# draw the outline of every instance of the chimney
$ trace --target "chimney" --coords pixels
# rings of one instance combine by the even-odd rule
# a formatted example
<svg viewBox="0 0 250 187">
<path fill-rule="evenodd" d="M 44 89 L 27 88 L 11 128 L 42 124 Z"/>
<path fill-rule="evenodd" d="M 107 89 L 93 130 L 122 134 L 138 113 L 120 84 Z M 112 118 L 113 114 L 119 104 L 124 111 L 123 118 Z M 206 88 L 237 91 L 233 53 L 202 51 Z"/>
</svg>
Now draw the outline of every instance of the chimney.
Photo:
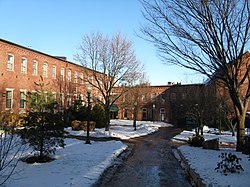
<svg viewBox="0 0 250 187">
<path fill-rule="evenodd" d="M 53 56 L 59 59 L 67 61 L 67 57 L 61 56 Z"/>
</svg>

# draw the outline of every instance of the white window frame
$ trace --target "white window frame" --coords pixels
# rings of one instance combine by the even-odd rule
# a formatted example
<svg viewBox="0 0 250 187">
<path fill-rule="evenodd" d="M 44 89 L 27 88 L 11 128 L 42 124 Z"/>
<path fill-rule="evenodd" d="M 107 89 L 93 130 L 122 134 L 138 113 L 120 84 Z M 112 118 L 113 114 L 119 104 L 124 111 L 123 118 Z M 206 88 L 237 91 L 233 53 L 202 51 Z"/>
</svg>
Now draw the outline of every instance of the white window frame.
<svg viewBox="0 0 250 187">
<path fill-rule="evenodd" d="M 26 107 L 26 90 L 22 89 L 20 89 L 19 96 L 19 108 L 21 109 L 25 109 Z M 23 99 L 24 101 L 24 105 L 25 106 L 21 107 L 21 102 L 22 98 L 21 97 L 21 93 L 24 93 L 24 98 Z"/>
<path fill-rule="evenodd" d="M 56 102 L 57 96 L 56 92 L 52 92 L 53 97 Z"/>
<path fill-rule="evenodd" d="M 11 110 L 13 107 L 13 93 L 14 89 L 12 88 L 6 88 L 6 97 L 5 95 L 6 99 L 6 103 L 5 104 L 6 110 Z M 8 96 L 7 92 L 11 92 L 10 105 L 10 107 L 7 107 L 7 102 Z"/>
<path fill-rule="evenodd" d="M 12 54 L 8 54 L 8 58 L 7 61 L 8 59 L 7 64 L 7 70 L 10 71 L 14 71 L 14 55 Z M 9 58 L 10 57 L 12 58 Z"/>
<path fill-rule="evenodd" d="M 74 75 L 74 83 L 77 83 L 78 81 L 78 74 L 75 70 Z"/>
<path fill-rule="evenodd" d="M 64 73 L 64 68 L 61 68 L 60 71 L 60 80 L 64 80 L 64 75 L 65 71 Z"/>
<path fill-rule="evenodd" d="M 84 84 L 84 74 L 82 72 L 81 74 L 80 81 L 81 79 L 80 83 L 83 84 Z"/>
<path fill-rule="evenodd" d="M 38 62 L 35 60 L 33 60 L 32 63 L 32 75 L 37 76 L 38 74 Z"/>
<path fill-rule="evenodd" d="M 52 67 L 52 79 L 56 79 L 56 66 L 54 64 Z"/>
<path fill-rule="evenodd" d="M 21 73 L 26 74 L 27 74 L 27 59 L 23 57 L 22 56 L 21 63 Z"/>
<path fill-rule="evenodd" d="M 48 77 L 48 65 L 49 64 L 45 63 L 43 65 L 43 77 Z"/>
<path fill-rule="evenodd" d="M 67 79 L 70 83 L 71 81 L 72 71 L 69 69 L 67 73 Z"/>
</svg>

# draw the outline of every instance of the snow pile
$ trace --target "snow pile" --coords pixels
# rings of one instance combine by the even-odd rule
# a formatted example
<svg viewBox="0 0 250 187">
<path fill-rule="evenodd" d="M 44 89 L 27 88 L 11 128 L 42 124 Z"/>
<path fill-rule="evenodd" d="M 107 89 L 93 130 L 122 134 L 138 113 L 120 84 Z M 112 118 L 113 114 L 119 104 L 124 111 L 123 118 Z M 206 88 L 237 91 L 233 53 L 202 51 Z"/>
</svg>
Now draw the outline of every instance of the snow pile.
<svg viewBox="0 0 250 187">
<path fill-rule="evenodd" d="M 207 150 L 202 148 L 187 146 L 189 145 L 183 145 L 178 148 L 186 159 L 191 168 L 197 173 L 198 173 L 201 178 L 203 183 L 207 186 L 223 186 L 242 187 L 249 186 L 250 182 L 249 175 L 250 177 L 250 165 L 249 156 L 236 151 L 236 149 L 222 148 L 218 151 L 214 150 Z M 231 153 L 236 155 L 237 157 L 242 159 L 240 163 L 244 170 L 238 174 L 237 173 L 231 174 L 231 173 L 226 176 L 222 173 L 216 171 L 217 163 L 222 161 L 222 158 L 217 157 L 222 153 Z M 218 129 L 211 129 L 207 128 L 204 134 L 205 140 L 211 139 L 218 138 L 221 143 L 225 143 L 236 144 L 236 137 L 232 136 L 230 132 L 224 132 L 220 135 L 216 134 L 210 134 L 218 131 Z M 196 133 L 193 131 L 184 131 L 176 136 L 171 140 L 176 141 L 187 141 L 189 137 L 191 137 Z"/>
<path fill-rule="evenodd" d="M 182 153 L 183 155 L 187 160 L 190 166 L 195 172 L 199 174 L 202 179 L 202 182 L 208 186 L 223 186 L 240 187 L 244 187 L 249 186 L 250 182 L 249 175 L 250 177 L 250 165 L 249 156 L 235 151 L 236 150 L 230 149 L 220 149 L 220 151 L 211 150 L 207 150 L 202 148 L 193 147 L 185 145 L 178 148 Z M 227 176 L 222 173 L 216 171 L 215 168 L 217 167 L 217 163 L 222 161 L 222 159 L 218 157 L 222 152 L 225 153 L 231 153 L 236 155 L 237 157 L 242 159 L 240 163 L 245 171 L 240 172 L 240 174 L 235 173 L 231 173 L 227 175 Z"/>
<path fill-rule="evenodd" d="M 230 132 L 222 132 L 222 134 L 220 135 L 217 133 L 213 134 L 215 133 L 207 133 L 210 132 L 212 132 L 211 129 L 210 131 L 206 131 L 208 132 L 203 134 L 203 136 L 205 140 L 209 140 L 218 138 L 220 142 L 225 143 L 235 143 L 236 141 L 236 136 L 232 136 Z M 195 133 L 194 131 L 188 131 L 184 130 L 183 132 L 173 138 L 174 141 L 186 141 L 190 138 L 188 137 L 192 137 Z M 212 131 L 214 132 L 214 130 Z"/>
</svg>

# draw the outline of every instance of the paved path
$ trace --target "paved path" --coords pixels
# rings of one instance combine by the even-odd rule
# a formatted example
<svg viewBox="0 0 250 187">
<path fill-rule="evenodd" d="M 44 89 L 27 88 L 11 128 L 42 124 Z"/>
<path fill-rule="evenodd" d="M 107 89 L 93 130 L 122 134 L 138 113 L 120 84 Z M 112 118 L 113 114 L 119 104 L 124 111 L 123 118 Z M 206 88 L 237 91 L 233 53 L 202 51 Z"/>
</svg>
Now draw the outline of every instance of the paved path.
<svg viewBox="0 0 250 187">
<path fill-rule="evenodd" d="M 162 186 L 173 187 L 187 187 L 191 186 L 184 173 L 179 163 L 175 158 L 172 153 L 173 144 L 169 141 L 173 136 L 182 131 L 183 130 L 171 127 L 165 127 L 154 133 L 144 137 L 136 138 L 132 139 L 127 142 L 131 151 L 128 158 L 124 159 L 119 167 L 111 168 L 104 173 L 100 180 L 96 183 L 95 187 L 158 187 Z"/>
</svg>

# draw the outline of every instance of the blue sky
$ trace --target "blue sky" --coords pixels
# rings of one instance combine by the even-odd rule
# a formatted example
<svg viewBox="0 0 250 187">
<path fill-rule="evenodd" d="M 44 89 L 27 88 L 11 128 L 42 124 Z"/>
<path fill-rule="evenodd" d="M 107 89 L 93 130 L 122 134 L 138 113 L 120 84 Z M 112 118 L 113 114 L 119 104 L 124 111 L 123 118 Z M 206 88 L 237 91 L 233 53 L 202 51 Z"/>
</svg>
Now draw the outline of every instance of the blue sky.
<svg viewBox="0 0 250 187">
<path fill-rule="evenodd" d="M 168 81 L 174 82 L 193 83 L 200 81 L 197 75 L 192 72 L 180 67 L 163 65 L 163 62 L 158 59 L 154 46 L 138 37 L 136 33 L 140 33 L 140 25 L 145 23 L 141 13 L 142 8 L 139 0 L 0 0 L 0 15 L 1 19 L 0 30 L 0 38 L 52 55 L 62 56 L 66 56 L 68 60 L 74 62 L 73 55 L 75 54 L 83 36 L 97 31 L 111 36 L 119 32 L 133 43 L 137 58 L 145 65 L 147 74 L 152 85 L 160 85 L 167 84 Z"/>
</svg>

